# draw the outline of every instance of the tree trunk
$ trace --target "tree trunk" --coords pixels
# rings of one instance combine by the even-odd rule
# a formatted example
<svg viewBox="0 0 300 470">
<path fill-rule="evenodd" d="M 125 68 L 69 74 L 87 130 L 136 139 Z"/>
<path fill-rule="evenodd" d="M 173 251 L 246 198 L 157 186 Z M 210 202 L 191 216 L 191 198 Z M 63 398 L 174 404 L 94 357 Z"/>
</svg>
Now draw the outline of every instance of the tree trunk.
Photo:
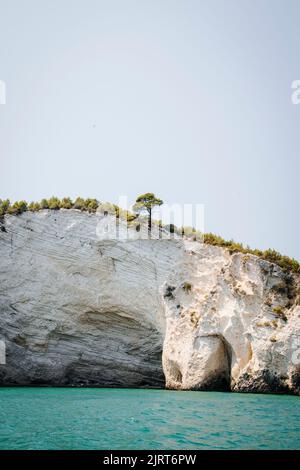
<svg viewBox="0 0 300 470">
<path fill-rule="evenodd" d="M 151 236 L 151 232 L 152 220 L 152 210 L 151 208 L 147 211 L 149 212 L 148 223 L 148 233 L 149 237 Z"/>
</svg>

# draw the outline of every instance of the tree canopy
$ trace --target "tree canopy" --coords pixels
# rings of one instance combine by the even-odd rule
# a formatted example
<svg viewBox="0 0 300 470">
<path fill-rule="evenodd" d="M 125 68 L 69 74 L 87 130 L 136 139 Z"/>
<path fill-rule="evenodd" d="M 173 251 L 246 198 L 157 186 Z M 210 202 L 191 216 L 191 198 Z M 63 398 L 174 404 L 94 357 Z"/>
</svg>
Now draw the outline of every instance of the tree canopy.
<svg viewBox="0 0 300 470">
<path fill-rule="evenodd" d="M 133 210 L 138 213 L 139 213 L 145 210 L 150 214 L 152 210 L 153 207 L 162 205 L 163 201 L 155 196 L 153 193 L 147 193 L 140 195 L 136 200 L 136 202 L 134 206 L 133 205 Z"/>
</svg>

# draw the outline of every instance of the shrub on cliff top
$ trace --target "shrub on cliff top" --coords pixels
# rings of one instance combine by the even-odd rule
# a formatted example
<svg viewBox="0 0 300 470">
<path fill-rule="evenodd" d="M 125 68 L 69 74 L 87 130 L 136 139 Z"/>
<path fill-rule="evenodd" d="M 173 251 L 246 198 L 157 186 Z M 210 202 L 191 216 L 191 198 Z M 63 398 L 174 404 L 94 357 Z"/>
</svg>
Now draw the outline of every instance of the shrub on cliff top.
<svg viewBox="0 0 300 470">
<path fill-rule="evenodd" d="M 61 204 L 60 200 L 56 197 L 52 196 L 48 201 L 49 209 L 55 210 L 59 210 L 61 208 Z"/>
<path fill-rule="evenodd" d="M 0 217 L 3 217 L 7 211 L 10 205 L 10 203 L 9 199 L 3 200 L 0 199 Z"/>
<path fill-rule="evenodd" d="M 83 198 L 79 197 L 77 197 L 74 204 L 74 208 L 76 209 L 83 210 L 84 206 L 85 206 L 85 202 Z"/>
<path fill-rule="evenodd" d="M 61 202 L 60 205 L 61 208 L 68 209 L 72 209 L 74 205 L 71 199 L 67 197 L 64 197 Z"/>
<path fill-rule="evenodd" d="M 27 203 L 24 201 L 18 201 L 20 202 L 15 202 L 14 204 L 9 206 L 7 209 L 7 213 L 14 215 L 18 215 L 26 211 L 27 211 Z"/>
<path fill-rule="evenodd" d="M 99 205 L 99 203 L 97 199 L 95 199 L 87 198 L 86 200 L 80 197 L 77 197 L 73 205 L 73 208 L 83 211 L 87 211 L 91 213 L 94 212 L 96 212 Z"/>
<path fill-rule="evenodd" d="M 49 209 L 49 204 L 47 199 L 42 199 L 40 203 L 41 209 Z"/>
<path fill-rule="evenodd" d="M 100 203 L 96 200 L 98 199 L 91 199 L 89 198 L 85 200 L 84 206 L 84 210 L 88 211 L 88 212 L 92 213 L 96 212 L 99 204 Z"/>
<path fill-rule="evenodd" d="M 190 239 L 195 241 L 198 240 L 202 240 L 203 238 L 203 234 L 198 230 L 197 230 L 193 227 L 188 226 L 184 226 L 180 228 L 177 228 L 175 225 L 175 233 L 179 234 L 177 235 L 182 235 Z"/>
<path fill-rule="evenodd" d="M 41 210 L 41 204 L 37 202 L 31 202 L 28 206 L 28 210 L 32 212 L 36 212 L 40 210 Z"/>
</svg>

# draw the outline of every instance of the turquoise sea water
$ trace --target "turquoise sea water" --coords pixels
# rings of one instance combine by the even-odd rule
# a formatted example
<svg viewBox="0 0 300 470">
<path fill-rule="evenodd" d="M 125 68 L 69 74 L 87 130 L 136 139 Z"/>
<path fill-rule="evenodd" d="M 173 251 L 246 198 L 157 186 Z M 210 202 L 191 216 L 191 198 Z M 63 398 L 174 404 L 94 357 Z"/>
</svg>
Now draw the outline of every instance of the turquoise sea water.
<svg viewBox="0 0 300 470">
<path fill-rule="evenodd" d="M 185 392 L 158 390 L 128 389 L 22 388 L 1 388 L 0 393 L 0 449 L 7 449 L 251 449 L 300 449 L 300 397 L 288 396 L 244 394 L 209 392 Z"/>
</svg>

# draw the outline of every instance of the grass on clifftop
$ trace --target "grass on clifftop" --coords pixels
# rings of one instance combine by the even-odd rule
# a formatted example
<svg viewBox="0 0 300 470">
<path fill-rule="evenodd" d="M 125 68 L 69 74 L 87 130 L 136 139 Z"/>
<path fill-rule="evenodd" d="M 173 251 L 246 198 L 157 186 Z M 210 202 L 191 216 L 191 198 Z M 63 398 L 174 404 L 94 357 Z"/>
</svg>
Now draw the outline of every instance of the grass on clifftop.
<svg viewBox="0 0 300 470">
<path fill-rule="evenodd" d="M 96 212 L 100 204 L 104 206 L 109 212 L 115 212 L 117 218 L 126 218 L 129 223 L 138 217 L 134 214 L 121 208 L 116 205 L 107 203 L 103 204 L 96 199 L 84 199 L 79 197 L 74 201 L 67 197 L 60 200 L 54 196 L 49 199 L 43 199 L 39 202 L 32 202 L 28 204 L 26 201 L 19 201 L 11 204 L 9 200 L 0 200 L 0 220 L 5 214 L 18 215 L 26 211 L 34 212 L 45 209 L 55 210 L 64 209 L 76 209 L 92 213 Z M 225 248 L 231 253 L 237 252 L 256 255 L 260 258 L 278 265 L 286 272 L 295 272 L 300 274 L 300 263 L 296 260 L 287 256 L 282 255 L 277 251 L 270 249 L 264 251 L 257 249 L 252 249 L 232 240 L 227 241 L 221 237 L 211 233 L 204 234 L 204 243 Z M 188 237 L 194 237 L 195 231 L 189 227 L 178 228 L 173 225 L 167 227 L 171 232 L 175 232 L 179 234 L 183 234 Z M 152 223 L 159 223 L 156 220 Z"/>
</svg>

